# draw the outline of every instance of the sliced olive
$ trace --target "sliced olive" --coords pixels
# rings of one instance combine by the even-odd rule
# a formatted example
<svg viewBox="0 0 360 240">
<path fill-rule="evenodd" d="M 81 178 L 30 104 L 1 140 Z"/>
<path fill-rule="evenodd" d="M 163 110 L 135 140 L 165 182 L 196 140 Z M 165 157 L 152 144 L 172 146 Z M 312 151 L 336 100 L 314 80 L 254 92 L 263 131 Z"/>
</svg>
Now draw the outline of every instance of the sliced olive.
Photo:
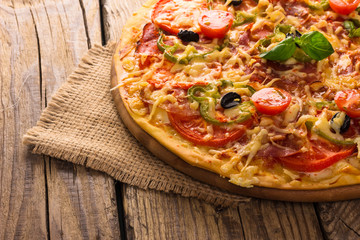
<svg viewBox="0 0 360 240">
<path fill-rule="evenodd" d="M 228 109 L 236 106 L 241 103 L 241 97 L 238 93 L 234 92 L 231 92 L 227 93 L 222 97 L 220 103 L 221 105 L 224 109 Z"/>
<path fill-rule="evenodd" d="M 339 132 L 342 134 L 346 132 L 349 129 L 350 125 L 351 118 L 345 113 L 343 112 L 337 112 L 332 118 L 330 121 L 330 125 L 333 130 L 335 130 L 335 132 Z"/>
<path fill-rule="evenodd" d="M 296 29 L 295 34 L 293 33 L 288 32 L 290 33 L 286 33 L 286 37 L 295 37 L 299 38 L 303 35 L 297 30 Z"/>
<path fill-rule="evenodd" d="M 232 2 L 231 0 L 231 4 L 234 6 L 238 6 L 244 1 L 240 0 L 236 1 L 237 0 L 233 0 Z"/>
<path fill-rule="evenodd" d="M 180 30 L 180 31 L 177 35 L 182 41 L 189 42 L 193 41 L 194 42 L 198 42 L 199 40 L 199 34 L 192 31 L 186 30 Z"/>
</svg>

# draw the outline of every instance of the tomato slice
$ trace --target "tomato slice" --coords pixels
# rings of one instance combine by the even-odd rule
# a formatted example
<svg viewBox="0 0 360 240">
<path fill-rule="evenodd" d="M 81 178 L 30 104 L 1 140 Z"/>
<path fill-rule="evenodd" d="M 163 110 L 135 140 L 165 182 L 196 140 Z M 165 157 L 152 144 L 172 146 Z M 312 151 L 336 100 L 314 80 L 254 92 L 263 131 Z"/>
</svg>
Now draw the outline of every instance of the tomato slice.
<svg viewBox="0 0 360 240">
<path fill-rule="evenodd" d="M 199 23 L 201 30 L 202 33 L 206 36 L 212 38 L 223 38 L 232 26 L 234 20 L 234 16 L 229 12 L 220 10 L 209 10 L 211 11 L 206 11 L 202 13 L 199 19 Z"/>
<path fill-rule="evenodd" d="M 360 0 L 330 0 L 329 3 L 330 3 L 330 7 L 337 13 L 346 15 L 351 13 L 352 12 L 357 8 L 360 3 Z"/>
<path fill-rule="evenodd" d="M 251 98 L 257 110 L 261 113 L 271 115 L 275 115 L 280 113 L 284 111 L 289 105 L 292 99 L 290 94 L 284 90 L 276 88 L 264 88 L 254 93 Z"/>
<path fill-rule="evenodd" d="M 235 128 L 232 130 L 227 130 L 218 126 L 212 125 L 213 130 L 212 134 L 208 136 L 208 130 L 207 126 L 210 125 L 200 116 L 193 116 L 191 117 L 187 116 L 183 116 L 179 114 L 167 113 L 172 126 L 181 136 L 193 143 L 199 145 L 215 147 L 219 147 L 223 146 L 232 141 L 239 139 L 244 135 L 246 128 L 252 124 L 251 120 L 244 122 L 239 128 Z M 213 137 L 207 137 L 211 136 Z"/>
<path fill-rule="evenodd" d="M 194 32 L 200 32 L 200 29 L 198 25 L 196 20 L 200 15 L 202 10 L 206 10 L 206 1 L 202 0 L 191 0 L 193 1 L 185 0 L 159 0 L 155 6 L 151 18 L 153 23 L 162 29 L 170 33 L 175 35 L 181 30 L 190 30 Z"/>
<path fill-rule="evenodd" d="M 290 169 L 302 172 L 313 172 L 320 171 L 349 156 L 354 152 L 356 146 L 348 147 L 343 147 L 330 144 L 326 143 L 316 142 L 317 143 L 311 142 L 310 149 L 306 152 L 302 152 L 286 157 L 278 158 L 279 162 Z"/>
<path fill-rule="evenodd" d="M 347 113 L 347 115 L 353 118 L 355 118 L 360 117 L 360 91 L 358 90 L 352 89 L 354 90 L 346 90 L 337 92 L 334 99 L 339 109 Z"/>
</svg>

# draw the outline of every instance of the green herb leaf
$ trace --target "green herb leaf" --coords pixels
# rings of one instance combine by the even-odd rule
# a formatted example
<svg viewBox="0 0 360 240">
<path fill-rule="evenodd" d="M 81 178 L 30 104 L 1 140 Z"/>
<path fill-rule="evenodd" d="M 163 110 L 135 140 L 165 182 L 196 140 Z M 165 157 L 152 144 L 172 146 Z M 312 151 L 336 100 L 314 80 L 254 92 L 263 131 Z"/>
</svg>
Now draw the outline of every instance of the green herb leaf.
<svg viewBox="0 0 360 240">
<path fill-rule="evenodd" d="M 307 55 L 302 49 L 298 48 L 297 47 L 292 57 L 296 59 L 297 61 L 302 62 L 309 62 L 313 59 Z"/>
<path fill-rule="evenodd" d="M 261 53 L 259 56 L 268 60 L 279 61 L 285 61 L 291 57 L 294 53 L 296 49 L 295 40 L 291 37 L 289 37 L 282 41 L 276 46 L 274 48 L 267 52 Z"/>
<path fill-rule="evenodd" d="M 318 60 L 318 61 L 323 59 L 331 55 L 334 51 L 333 47 L 323 34 L 317 31 L 312 31 L 314 32 L 310 32 L 303 35 L 299 38 L 295 39 L 296 42 L 305 53 L 313 59 Z"/>
</svg>

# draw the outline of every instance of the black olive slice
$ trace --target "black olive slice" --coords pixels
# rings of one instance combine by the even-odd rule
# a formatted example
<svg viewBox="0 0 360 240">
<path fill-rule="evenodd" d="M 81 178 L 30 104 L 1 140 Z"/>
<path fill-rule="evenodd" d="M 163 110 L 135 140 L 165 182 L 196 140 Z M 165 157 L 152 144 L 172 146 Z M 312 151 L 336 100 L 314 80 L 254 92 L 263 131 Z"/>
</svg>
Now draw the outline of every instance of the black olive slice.
<svg viewBox="0 0 360 240">
<path fill-rule="evenodd" d="M 345 114 L 345 118 L 343 122 L 343 123 L 340 128 L 340 133 L 342 134 L 344 133 L 349 129 L 350 125 L 351 118 L 346 114 L 344 113 L 342 114 Z M 331 119 L 330 121 L 330 125 L 334 125 L 333 124 L 335 118 L 339 118 L 341 112 L 337 112 Z"/>
<path fill-rule="evenodd" d="M 234 92 L 230 92 L 228 93 L 227 93 L 222 97 L 220 102 L 221 106 L 225 109 L 228 109 L 236 106 L 240 104 L 241 102 L 241 97 L 238 93 Z"/>
<path fill-rule="evenodd" d="M 237 0 L 234 0 L 230 3 L 234 6 L 238 6 L 244 1 L 240 0 L 236 1 Z"/>
<path fill-rule="evenodd" d="M 295 34 L 293 33 L 288 33 L 287 32 L 286 37 L 295 37 L 299 38 L 303 35 L 298 31 L 296 29 Z"/>
<path fill-rule="evenodd" d="M 193 41 L 194 42 L 198 42 L 199 40 L 199 34 L 189 30 L 180 30 L 178 34 L 177 35 L 182 41 L 189 42 Z"/>
</svg>

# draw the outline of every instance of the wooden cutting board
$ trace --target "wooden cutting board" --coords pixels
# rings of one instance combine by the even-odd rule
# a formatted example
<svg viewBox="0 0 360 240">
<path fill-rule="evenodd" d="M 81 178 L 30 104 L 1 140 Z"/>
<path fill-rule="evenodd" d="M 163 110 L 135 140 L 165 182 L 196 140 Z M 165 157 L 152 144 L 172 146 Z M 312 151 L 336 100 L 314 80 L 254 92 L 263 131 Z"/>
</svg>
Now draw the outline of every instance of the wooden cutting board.
<svg viewBox="0 0 360 240">
<path fill-rule="evenodd" d="M 155 139 L 140 127 L 135 122 L 127 111 L 118 90 L 114 90 L 112 93 L 115 104 L 120 115 L 124 123 L 137 140 L 141 143 L 158 158 L 180 171 L 190 176 L 195 179 L 233 193 L 240 195 L 272 200 L 299 202 L 325 202 L 345 200 L 360 198 L 360 184 L 356 185 L 319 190 L 285 190 L 273 188 L 260 187 L 246 188 L 235 185 L 228 182 L 228 179 L 221 177 L 217 174 L 191 165 L 184 161 L 176 155 L 163 146 Z M 118 86 L 118 82 L 113 68 L 112 67 L 111 88 Z"/>
</svg>

